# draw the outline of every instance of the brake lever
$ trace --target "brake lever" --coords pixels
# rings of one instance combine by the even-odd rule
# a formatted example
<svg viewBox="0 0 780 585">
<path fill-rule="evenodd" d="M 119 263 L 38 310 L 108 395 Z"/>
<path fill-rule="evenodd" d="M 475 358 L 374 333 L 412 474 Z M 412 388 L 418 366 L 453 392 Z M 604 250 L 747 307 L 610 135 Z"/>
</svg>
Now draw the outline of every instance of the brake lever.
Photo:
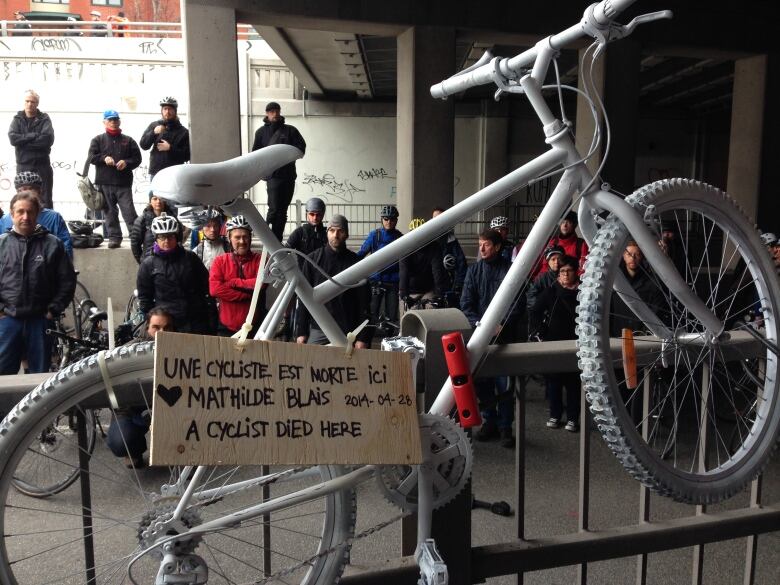
<svg viewBox="0 0 780 585">
<path fill-rule="evenodd" d="M 621 27 L 622 36 L 618 38 L 630 35 L 637 26 L 641 24 L 644 24 L 658 20 L 665 19 L 673 19 L 673 12 L 670 10 L 662 10 L 637 16 L 627 24 Z"/>
</svg>

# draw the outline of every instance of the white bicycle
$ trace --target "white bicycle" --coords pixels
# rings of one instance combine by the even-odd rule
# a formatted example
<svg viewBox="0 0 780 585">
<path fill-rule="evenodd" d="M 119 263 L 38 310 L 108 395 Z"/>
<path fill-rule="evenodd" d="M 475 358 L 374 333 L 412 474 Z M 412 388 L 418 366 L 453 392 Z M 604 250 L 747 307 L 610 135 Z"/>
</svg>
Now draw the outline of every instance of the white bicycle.
<svg viewBox="0 0 780 585">
<path fill-rule="evenodd" d="M 292 296 L 296 293 L 334 344 L 345 345 L 346 338 L 322 303 L 449 230 L 479 210 L 489 208 L 536 179 L 558 171 L 560 180 L 512 267 L 467 345 L 474 373 L 556 225 L 578 193 L 580 227 L 591 245 L 579 296 L 579 358 L 586 395 L 599 430 L 628 472 L 656 491 L 686 503 L 710 503 L 732 496 L 760 473 L 778 442 L 778 341 L 780 289 L 773 265 L 755 230 L 732 201 L 719 190 L 695 181 L 676 179 L 646 185 L 625 199 L 604 189 L 583 163 L 597 148 L 602 135 L 597 134 L 588 153 L 578 153 L 568 127 L 553 114 L 543 96 L 547 75 L 559 49 L 587 35 L 596 39 L 593 50 L 630 33 L 637 24 L 667 16 L 664 12 L 648 15 L 621 27 L 613 19 L 634 0 L 606 0 L 588 7 L 582 21 L 510 60 L 491 57 L 432 88 L 433 97 L 444 97 L 477 85 L 493 83 L 503 92 L 525 94 L 540 119 L 548 149 L 536 158 L 313 290 L 301 277 L 297 259 L 280 245 L 251 202 L 240 195 L 273 170 L 302 156 L 293 146 L 276 145 L 225 162 L 171 167 L 154 176 L 153 190 L 188 205 L 220 205 L 231 214 L 244 214 L 271 257 L 269 274 L 284 285 L 257 336 L 270 339 Z M 419 543 L 430 536 L 430 512 L 459 493 L 471 473 L 471 452 L 467 437 L 454 420 L 455 403 L 449 382 L 443 386 L 429 413 L 420 416 L 425 464 L 418 469 L 395 466 L 288 468 L 267 467 L 152 469 L 136 474 L 99 444 L 88 465 L 82 465 L 81 498 L 74 488 L 44 501 L 31 500 L 11 488 L 15 470 L 55 413 L 105 404 L 105 378 L 109 378 L 122 405 L 148 406 L 151 389 L 153 344 L 126 346 L 69 366 L 22 400 L 0 425 L 1 583 L 11 585 L 107 583 L 334 583 L 342 571 L 355 535 L 355 485 L 374 478 L 385 495 L 404 511 L 419 510 Z M 626 382 L 612 310 L 617 294 L 650 332 L 627 346 L 641 364 L 637 384 Z M 662 302 L 650 304 L 633 290 L 621 269 L 621 256 L 629 239 L 637 242 L 648 262 L 647 272 Z M 643 372 L 663 372 L 651 399 L 636 417 Z M 674 225 L 679 236 L 673 263 L 659 248 L 660 225 Z M 761 315 L 762 329 L 745 328 L 742 316 L 751 311 Z M 548 88 L 556 92 L 569 91 L 556 80 Z M 596 99 L 591 110 L 598 118 L 602 104 Z M 744 361 L 754 364 L 745 383 Z M 732 444 L 736 424 L 740 445 Z"/>
</svg>

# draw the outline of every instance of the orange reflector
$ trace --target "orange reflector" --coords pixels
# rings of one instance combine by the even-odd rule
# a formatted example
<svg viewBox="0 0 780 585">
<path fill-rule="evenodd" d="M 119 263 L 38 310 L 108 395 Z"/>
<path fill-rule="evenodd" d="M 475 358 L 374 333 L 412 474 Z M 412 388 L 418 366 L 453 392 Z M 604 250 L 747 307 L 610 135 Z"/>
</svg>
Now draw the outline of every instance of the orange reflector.
<svg viewBox="0 0 780 585">
<path fill-rule="evenodd" d="M 627 388 L 632 389 L 636 388 L 638 384 L 636 354 L 633 333 L 631 329 L 622 329 L 622 348 L 623 368 L 625 377 L 625 381 Z"/>
</svg>

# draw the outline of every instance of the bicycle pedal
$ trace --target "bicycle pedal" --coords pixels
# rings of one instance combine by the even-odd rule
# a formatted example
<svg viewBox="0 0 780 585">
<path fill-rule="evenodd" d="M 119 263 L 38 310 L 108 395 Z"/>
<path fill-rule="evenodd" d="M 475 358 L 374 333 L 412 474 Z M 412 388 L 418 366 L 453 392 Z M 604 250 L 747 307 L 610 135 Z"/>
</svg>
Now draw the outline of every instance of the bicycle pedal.
<svg viewBox="0 0 780 585">
<path fill-rule="evenodd" d="M 448 585 L 448 573 L 446 565 L 443 559 L 437 550 L 434 539 L 426 539 L 419 547 L 415 555 L 415 559 L 420 569 L 420 578 L 417 585 Z"/>
</svg>

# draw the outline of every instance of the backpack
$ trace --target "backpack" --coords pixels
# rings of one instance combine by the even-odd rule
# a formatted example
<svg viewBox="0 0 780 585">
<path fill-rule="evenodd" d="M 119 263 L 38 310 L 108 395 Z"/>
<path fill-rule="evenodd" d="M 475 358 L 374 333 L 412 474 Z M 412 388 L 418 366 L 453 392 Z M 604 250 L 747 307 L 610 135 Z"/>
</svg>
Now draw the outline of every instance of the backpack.
<svg viewBox="0 0 780 585">
<path fill-rule="evenodd" d="M 74 248 L 95 248 L 100 246 L 104 240 L 103 235 L 92 233 L 96 224 L 90 221 L 70 221 L 66 223 L 71 233 L 71 243 Z"/>
<path fill-rule="evenodd" d="M 93 211 L 98 211 L 105 208 L 105 199 L 101 191 L 94 186 L 88 175 L 89 164 L 89 159 L 87 159 L 82 174 L 76 173 L 78 177 L 77 183 L 77 187 L 86 206 Z"/>
</svg>

